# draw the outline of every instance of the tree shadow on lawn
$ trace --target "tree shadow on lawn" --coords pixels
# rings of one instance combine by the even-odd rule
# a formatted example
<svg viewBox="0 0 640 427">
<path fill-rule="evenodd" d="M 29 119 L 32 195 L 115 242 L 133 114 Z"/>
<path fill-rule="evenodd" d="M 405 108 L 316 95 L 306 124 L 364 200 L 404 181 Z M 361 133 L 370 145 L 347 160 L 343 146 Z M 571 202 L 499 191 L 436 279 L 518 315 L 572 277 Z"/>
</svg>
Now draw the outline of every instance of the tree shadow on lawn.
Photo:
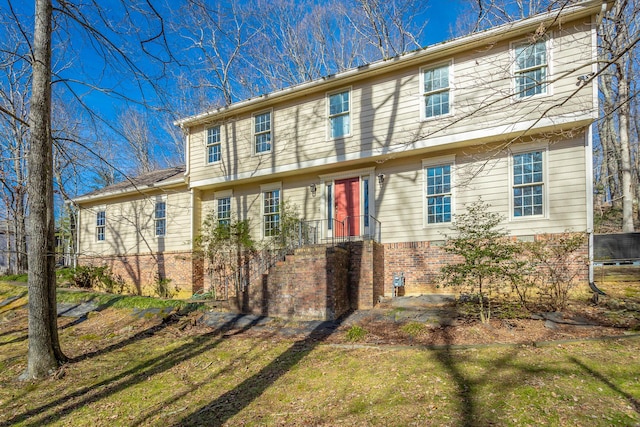
<svg viewBox="0 0 640 427">
<path fill-rule="evenodd" d="M 337 330 L 349 313 L 347 313 L 336 321 L 326 321 L 319 324 L 307 335 L 294 343 L 286 350 L 258 372 L 231 390 L 224 393 L 208 404 L 203 406 L 174 425 L 178 427 L 189 426 L 221 426 L 231 418 L 240 412 L 252 402 L 259 397 L 281 377 L 287 373 L 305 357 Z"/>
<path fill-rule="evenodd" d="M 571 357 L 570 359 L 573 363 L 577 365 L 583 370 L 588 373 L 593 377 L 600 381 L 613 391 L 618 394 L 629 402 L 630 406 L 634 409 L 636 413 L 640 414 L 640 400 L 632 395 L 620 389 L 617 385 L 613 383 L 601 373 L 594 370 L 586 365 L 575 357 Z"/>
<path fill-rule="evenodd" d="M 238 315 L 217 329 L 206 334 L 195 337 L 192 342 L 186 343 L 169 353 L 163 354 L 102 381 L 82 388 L 69 394 L 64 395 L 46 404 L 39 406 L 0 423 L 1 427 L 6 427 L 22 422 L 24 426 L 38 426 L 54 422 L 78 409 L 145 381 L 150 377 L 168 370 L 176 365 L 215 348 L 229 336 L 220 334 L 233 329 L 243 316 Z M 158 325 L 142 332 L 124 341 L 86 355 L 73 359 L 71 363 L 116 350 L 145 337 L 150 336 L 167 325 Z M 236 331 L 234 335 L 246 332 L 260 322 L 261 318 L 257 318 Z M 211 340 L 219 335 L 217 339 Z"/>
</svg>

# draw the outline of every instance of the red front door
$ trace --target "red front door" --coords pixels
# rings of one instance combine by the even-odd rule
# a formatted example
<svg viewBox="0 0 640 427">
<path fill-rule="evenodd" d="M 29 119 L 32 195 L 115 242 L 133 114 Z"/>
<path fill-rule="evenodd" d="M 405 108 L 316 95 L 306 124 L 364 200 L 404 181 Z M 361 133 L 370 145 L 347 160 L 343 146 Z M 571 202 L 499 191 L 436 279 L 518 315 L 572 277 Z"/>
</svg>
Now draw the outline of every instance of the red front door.
<svg viewBox="0 0 640 427">
<path fill-rule="evenodd" d="M 359 188 L 359 177 L 335 181 L 335 211 L 336 225 L 334 233 L 336 237 L 349 236 L 355 236 L 360 234 L 359 210 L 360 206 L 359 197 L 360 193 Z"/>
</svg>

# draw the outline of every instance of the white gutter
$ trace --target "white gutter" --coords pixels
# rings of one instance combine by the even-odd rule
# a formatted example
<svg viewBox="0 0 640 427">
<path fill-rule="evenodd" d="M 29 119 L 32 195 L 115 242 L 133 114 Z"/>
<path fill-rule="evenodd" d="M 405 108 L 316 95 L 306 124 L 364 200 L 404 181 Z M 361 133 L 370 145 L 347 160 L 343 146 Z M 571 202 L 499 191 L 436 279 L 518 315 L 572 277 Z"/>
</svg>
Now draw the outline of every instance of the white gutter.
<svg viewBox="0 0 640 427">
<path fill-rule="evenodd" d="M 228 106 L 175 121 L 174 125 L 189 127 L 204 123 L 217 116 L 225 116 L 239 113 L 254 108 L 259 105 L 278 101 L 282 101 L 320 90 L 327 90 L 334 86 L 347 84 L 352 80 L 364 79 L 367 75 L 383 71 L 388 71 L 441 56 L 449 56 L 459 51 L 466 51 L 478 46 L 498 42 L 507 34 L 512 36 L 533 31 L 542 25 L 549 25 L 591 16 L 600 11 L 607 8 L 611 0 L 591 0 L 573 5 L 563 10 L 555 10 L 493 28 L 484 31 L 426 47 L 422 49 L 389 59 L 382 60 L 287 88 L 257 97 L 241 101 Z"/>
</svg>

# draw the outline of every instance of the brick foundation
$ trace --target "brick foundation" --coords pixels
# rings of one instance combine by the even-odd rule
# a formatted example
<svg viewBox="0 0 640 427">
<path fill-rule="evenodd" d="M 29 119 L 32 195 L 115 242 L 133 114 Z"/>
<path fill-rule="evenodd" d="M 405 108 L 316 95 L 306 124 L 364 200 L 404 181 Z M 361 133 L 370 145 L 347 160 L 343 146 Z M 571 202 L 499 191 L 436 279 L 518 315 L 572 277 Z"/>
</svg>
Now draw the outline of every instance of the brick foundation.
<svg viewBox="0 0 640 427">
<path fill-rule="evenodd" d="M 443 293 L 450 293 L 455 291 L 451 288 L 443 288 L 439 283 L 440 269 L 447 264 L 461 260 L 457 257 L 444 251 L 442 241 L 436 242 L 424 241 L 420 242 L 384 243 L 384 295 L 393 295 L 393 274 L 404 273 L 405 281 L 405 287 L 399 290 L 399 295 L 408 294 Z M 588 244 L 585 240 L 584 246 L 575 253 L 576 261 L 571 264 L 580 271 L 575 280 L 587 282 L 588 278 L 588 265 L 580 261 L 580 257 L 584 260 L 588 253 Z M 550 235 L 537 235 L 534 239 L 539 240 L 549 239 Z"/>
<path fill-rule="evenodd" d="M 78 256 L 78 265 L 109 266 L 114 274 L 121 276 L 136 294 L 149 295 L 153 294 L 153 288 L 158 273 L 164 278 L 171 280 L 170 289 L 178 289 L 179 296 L 183 297 L 190 296 L 198 284 L 203 287 L 202 261 L 200 257 L 195 256 L 190 252 L 166 252 L 158 254 L 149 254 L 93 257 L 85 256 Z"/>
</svg>

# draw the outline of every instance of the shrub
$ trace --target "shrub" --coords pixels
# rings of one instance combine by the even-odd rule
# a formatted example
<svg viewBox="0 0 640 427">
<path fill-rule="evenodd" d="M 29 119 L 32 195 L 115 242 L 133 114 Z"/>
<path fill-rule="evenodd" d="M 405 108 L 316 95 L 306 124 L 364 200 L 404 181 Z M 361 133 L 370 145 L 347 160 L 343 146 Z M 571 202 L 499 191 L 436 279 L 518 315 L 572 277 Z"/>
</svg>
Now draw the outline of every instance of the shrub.
<svg viewBox="0 0 640 427">
<path fill-rule="evenodd" d="M 170 289 L 170 284 L 172 280 L 162 276 L 158 271 L 155 277 L 154 286 L 154 290 L 155 294 L 162 298 L 171 298 L 177 293 L 177 289 L 175 292 Z"/>
<path fill-rule="evenodd" d="M 347 340 L 353 342 L 362 341 L 368 333 L 365 329 L 360 326 L 355 325 L 350 327 L 346 334 L 346 336 Z"/>
<path fill-rule="evenodd" d="M 489 205 L 480 200 L 466 206 L 466 212 L 455 216 L 454 225 L 454 236 L 448 236 L 443 250 L 461 258 L 462 262 L 446 265 L 441 270 L 441 277 L 445 286 L 453 286 L 461 288 L 477 297 L 480 318 L 483 323 L 487 323 L 491 317 L 491 298 L 493 294 L 504 291 L 504 284 L 508 282 L 519 281 L 522 266 L 526 263 L 517 259 L 517 255 L 520 251 L 520 245 L 509 238 L 507 232 L 498 227 L 504 219 L 500 214 L 489 211 Z"/>
<path fill-rule="evenodd" d="M 108 266 L 79 266 L 72 269 L 63 269 L 58 273 L 57 278 L 60 283 L 69 284 L 79 288 L 101 290 L 110 293 L 122 294 L 126 291 L 127 286 L 124 280 L 120 275 L 114 274 Z"/>
<path fill-rule="evenodd" d="M 412 337 L 415 337 L 419 335 L 425 330 L 425 325 L 422 323 L 413 321 L 405 324 L 401 327 L 402 332 L 403 332 Z"/>
<path fill-rule="evenodd" d="M 584 269 L 588 261 L 586 256 L 579 251 L 587 240 L 584 233 L 564 233 L 557 235 L 545 235 L 540 240 L 525 245 L 526 252 L 525 254 L 531 264 L 529 270 L 529 286 L 534 287 L 540 303 L 546 308 L 553 311 L 560 311 L 566 308 L 570 291 L 577 285 L 577 278 Z"/>
</svg>

